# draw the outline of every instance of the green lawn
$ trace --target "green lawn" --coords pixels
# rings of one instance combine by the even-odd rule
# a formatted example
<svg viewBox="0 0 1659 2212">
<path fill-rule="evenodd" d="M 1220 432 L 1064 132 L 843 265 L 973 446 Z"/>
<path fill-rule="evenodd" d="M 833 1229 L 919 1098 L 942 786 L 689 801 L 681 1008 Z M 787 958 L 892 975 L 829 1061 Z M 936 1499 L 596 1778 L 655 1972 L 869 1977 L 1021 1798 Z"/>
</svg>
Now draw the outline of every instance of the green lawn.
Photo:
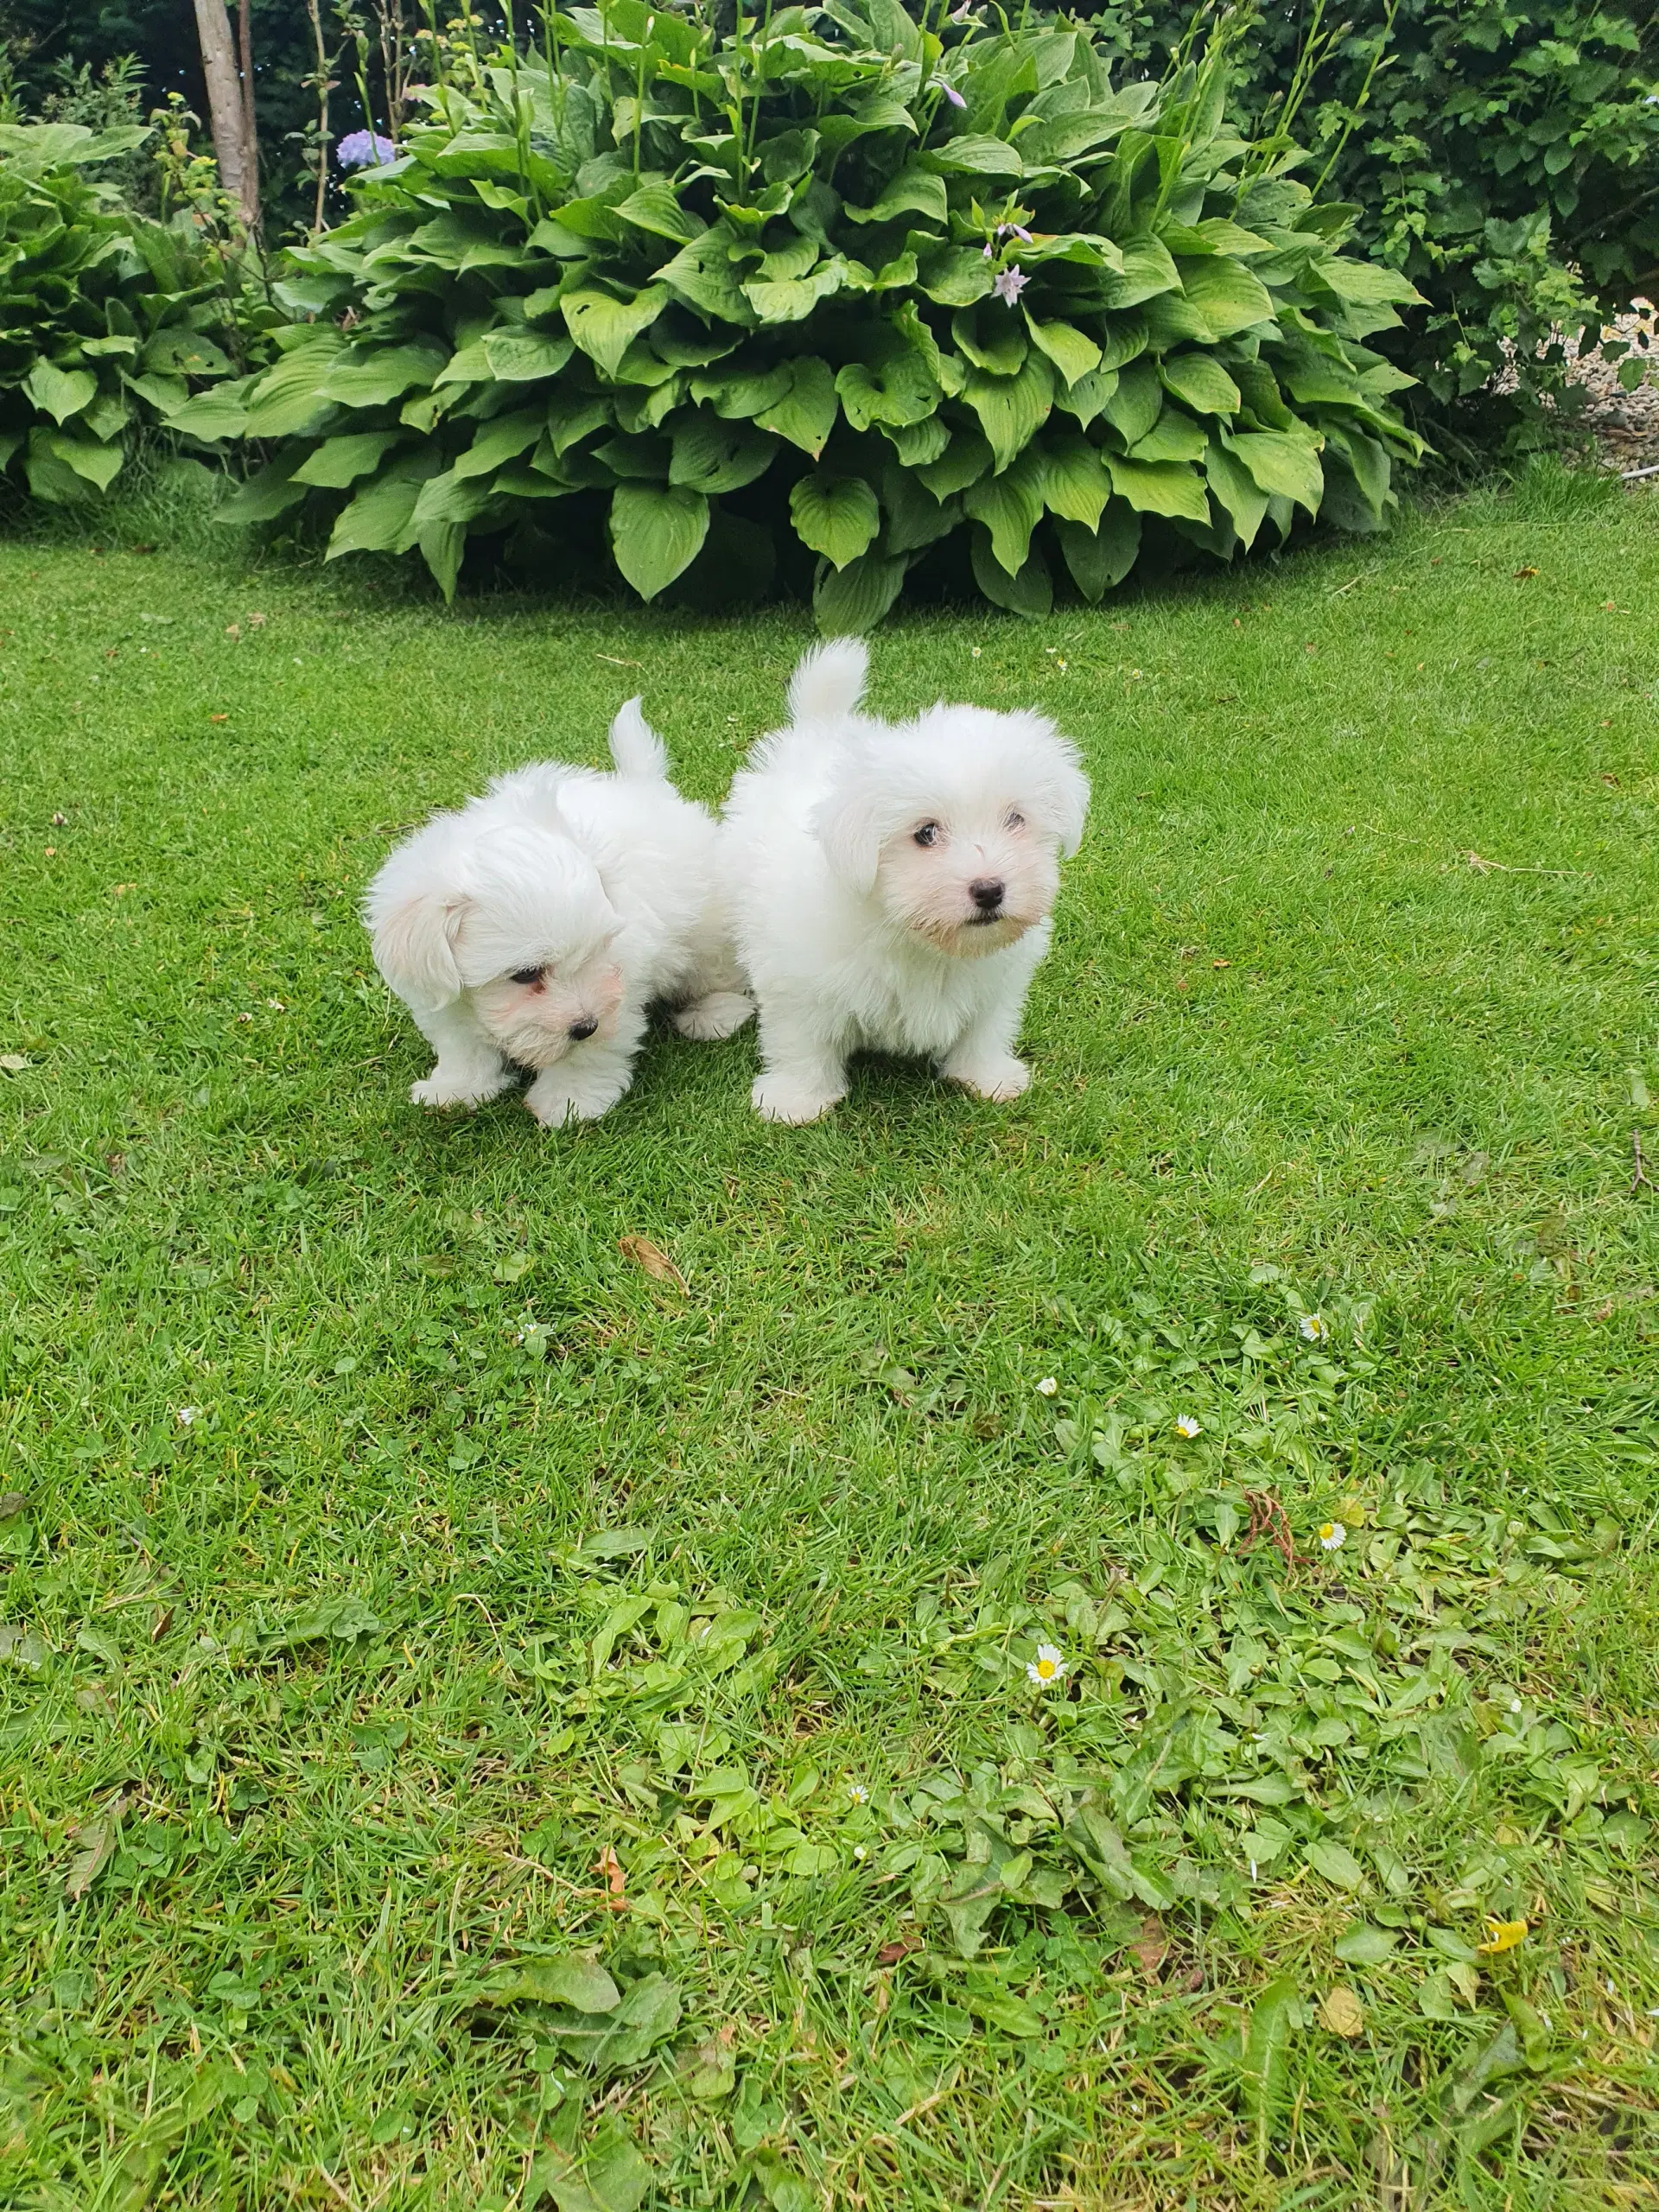
<svg viewBox="0 0 1659 2212">
<path fill-rule="evenodd" d="M 493 600 L 444 610 L 364 573 L 33 540 L 0 544 L 0 754 L 5 781 L 0 1707 L 0 2199 L 8 2207 L 696 2208 L 1585 2208 L 1659 2204 L 1658 1704 L 1659 1191 L 1632 1185 L 1634 1129 L 1659 1163 L 1659 779 L 1654 760 L 1659 503 L 1543 475 L 1402 527 L 1042 623 L 917 613 L 874 640 L 875 702 L 901 710 L 943 694 L 1046 708 L 1086 747 L 1096 799 L 1027 1028 L 1036 1084 L 1015 1109 L 976 1105 L 903 1065 L 869 1065 L 828 1124 L 785 1132 L 752 1116 L 753 1031 L 718 1047 L 657 1037 L 629 1097 L 599 1125 L 549 1136 L 510 1097 L 468 1119 L 428 1118 L 405 1102 L 423 1049 L 370 968 L 356 900 L 401 828 L 527 756 L 601 757 L 609 713 L 638 688 L 692 791 L 716 800 L 806 639 L 798 610 L 733 624 Z M 639 1236 L 672 1256 L 683 1292 L 620 1247 Z M 1055 1688 L 1027 1681 L 1039 1640 L 1065 1656 Z"/>
</svg>

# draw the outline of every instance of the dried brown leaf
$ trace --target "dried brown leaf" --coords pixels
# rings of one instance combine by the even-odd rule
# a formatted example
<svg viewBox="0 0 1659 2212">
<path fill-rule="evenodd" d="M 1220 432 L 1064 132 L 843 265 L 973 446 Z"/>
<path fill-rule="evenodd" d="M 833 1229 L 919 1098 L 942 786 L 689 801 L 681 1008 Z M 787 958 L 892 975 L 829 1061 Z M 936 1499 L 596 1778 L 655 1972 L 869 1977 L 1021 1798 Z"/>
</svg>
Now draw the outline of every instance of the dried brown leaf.
<svg viewBox="0 0 1659 2212">
<path fill-rule="evenodd" d="M 1169 1952 L 1169 1942 L 1160 1919 L 1156 1914 L 1148 1914 L 1143 1920 L 1140 1935 L 1128 1947 L 1142 1975 L 1149 1980 L 1156 1979 Z"/>
<path fill-rule="evenodd" d="M 1356 2038 L 1363 2032 L 1365 2023 L 1364 2007 L 1359 1997 L 1350 1986 L 1338 1985 L 1328 1991 L 1321 2000 L 1319 2009 L 1321 2021 L 1328 2031 L 1346 2038 Z"/>
<path fill-rule="evenodd" d="M 629 1235 L 619 1239 L 619 1249 L 624 1256 L 632 1261 L 655 1281 L 672 1283 L 683 1292 L 687 1289 L 686 1280 L 671 1256 L 651 1239 L 641 1235 Z"/>
</svg>

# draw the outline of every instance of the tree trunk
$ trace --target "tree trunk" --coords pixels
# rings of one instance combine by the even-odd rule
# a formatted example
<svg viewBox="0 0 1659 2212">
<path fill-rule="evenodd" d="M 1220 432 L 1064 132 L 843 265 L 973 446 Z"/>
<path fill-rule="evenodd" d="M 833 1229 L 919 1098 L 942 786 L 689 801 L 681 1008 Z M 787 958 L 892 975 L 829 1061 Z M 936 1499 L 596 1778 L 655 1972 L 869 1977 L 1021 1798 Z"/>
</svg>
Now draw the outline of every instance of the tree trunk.
<svg viewBox="0 0 1659 2212">
<path fill-rule="evenodd" d="M 241 223 L 251 232 L 260 219 L 257 152 L 250 126 L 252 87 L 250 82 L 245 99 L 225 0 L 194 0 L 209 105 L 212 130 L 222 188 L 236 203 Z"/>
</svg>

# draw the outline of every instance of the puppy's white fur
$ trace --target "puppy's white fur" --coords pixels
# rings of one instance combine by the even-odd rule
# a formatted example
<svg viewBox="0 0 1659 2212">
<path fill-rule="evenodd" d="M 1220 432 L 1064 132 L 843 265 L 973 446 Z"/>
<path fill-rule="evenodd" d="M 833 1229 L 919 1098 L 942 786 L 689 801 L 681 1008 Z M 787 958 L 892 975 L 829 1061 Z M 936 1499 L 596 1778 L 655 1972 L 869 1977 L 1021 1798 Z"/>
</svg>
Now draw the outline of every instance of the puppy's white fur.
<svg viewBox="0 0 1659 2212">
<path fill-rule="evenodd" d="M 1090 793 L 1075 747 L 1039 715 L 939 703 L 903 724 L 886 725 L 858 713 L 868 664 L 863 645 L 844 639 L 816 648 L 799 664 L 789 690 L 790 726 L 765 738 L 732 788 L 721 830 L 721 861 L 738 950 L 760 1006 L 762 1071 L 753 1090 L 755 1109 L 766 1119 L 798 1123 L 820 1117 L 845 1094 L 847 1056 L 860 1047 L 931 1057 L 943 1076 L 990 1100 L 1011 1100 L 1027 1089 L 1030 1072 L 1014 1050 L 1029 983 L 1048 944 L 1060 859 L 1078 847 Z"/>
<path fill-rule="evenodd" d="M 626 1091 L 652 1001 L 672 1001 L 681 1033 L 705 1039 L 730 1034 L 753 1010 L 734 963 L 715 886 L 716 824 L 709 811 L 684 798 L 669 781 L 665 753 L 633 699 L 619 712 L 609 735 L 615 774 L 548 761 L 499 777 L 485 796 L 435 818 L 391 855 L 369 887 L 365 909 L 378 966 L 438 1056 L 431 1074 L 411 1089 L 414 1102 L 434 1107 L 474 1105 L 509 1087 L 516 1065 L 535 1071 L 525 1103 L 544 1126 L 601 1116 Z"/>
</svg>

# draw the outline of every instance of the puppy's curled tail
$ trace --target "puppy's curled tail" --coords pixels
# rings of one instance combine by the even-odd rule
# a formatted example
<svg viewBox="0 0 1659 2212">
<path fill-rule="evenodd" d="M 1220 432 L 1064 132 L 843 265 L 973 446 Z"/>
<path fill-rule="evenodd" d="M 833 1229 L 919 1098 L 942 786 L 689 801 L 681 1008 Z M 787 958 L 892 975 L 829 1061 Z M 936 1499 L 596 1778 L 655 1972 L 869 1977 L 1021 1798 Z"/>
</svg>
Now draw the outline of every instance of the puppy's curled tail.
<svg viewBox="0 0 1659 2212">
<path fill-rule="evenodd" d="M 641 696 L 637 696 L 622 705 L 609 730 L 609 748 L 616 771 L 625 778 L 647 781 L 666 782 L 669 779 L 669 766 L 664 742 L 644 718 Z"/>
<path fill-rule="evenodd" d="M 838 720 L 854 714 L 861 702 L 868 676 L 868 655 L 862 640 L 854 638 L 837 638 L 812 647 L 798 663 L 789 686 L 788 702 L 791 721 L 797 724 Z"/>
</svg>

